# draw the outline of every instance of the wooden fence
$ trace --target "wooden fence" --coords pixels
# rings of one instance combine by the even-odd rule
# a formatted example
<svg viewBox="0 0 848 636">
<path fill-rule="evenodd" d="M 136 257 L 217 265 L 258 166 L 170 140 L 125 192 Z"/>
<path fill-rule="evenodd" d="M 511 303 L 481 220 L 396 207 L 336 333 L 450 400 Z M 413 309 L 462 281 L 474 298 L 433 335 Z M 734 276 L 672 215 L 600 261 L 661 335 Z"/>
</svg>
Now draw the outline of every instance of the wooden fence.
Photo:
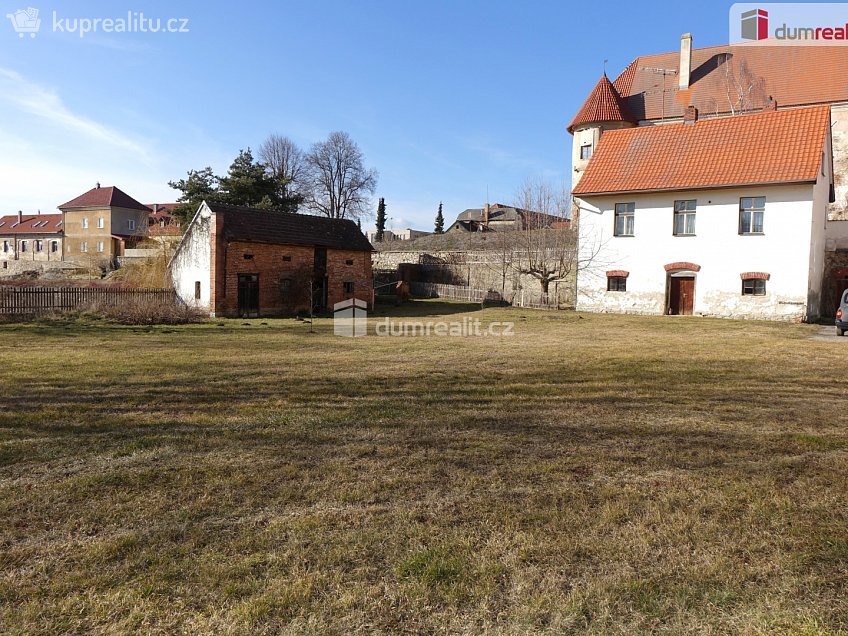
<svg viewBox="0 0 848 636">
<path fill-rule="evenodd" d="M 63 311 L 98 305 L 116 306 L 129 301 L 150 301 L 176 304 L 177 300 L 175 292 L 170 289 L 139 289 L 64 287 L 0 286 L 0 314 L 38 314 L 51 311 Z"/>
</svg>

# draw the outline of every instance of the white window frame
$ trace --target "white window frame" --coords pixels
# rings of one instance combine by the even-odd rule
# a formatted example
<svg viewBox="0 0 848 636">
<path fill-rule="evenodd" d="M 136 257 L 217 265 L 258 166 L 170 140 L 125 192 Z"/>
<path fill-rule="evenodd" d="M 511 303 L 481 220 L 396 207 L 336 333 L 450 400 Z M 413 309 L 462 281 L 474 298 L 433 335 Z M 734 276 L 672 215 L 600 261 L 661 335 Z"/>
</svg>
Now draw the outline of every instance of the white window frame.
<svg viewBox="0 0 848 636">
<path fill-rule="evenodd" d="M 87 241 L 83 240 L 80 244 L 80 251 L 86 254 L 88 250 L 88 246 Z"/>
<path fill-rule="evenodd" d="M 102 241 L 97 241 L 96 244 L 96 251 L 99 252 L 103 252 L 104 250 L 104 242 Z"/>
<path fill-rule="evenodd" d="M 624 203 L 616 203 L 614 207 L 614 236 L 619 237 L 630 237 L 635 236 L 635 202 L 628 202 Z"/>
<path fill-rule="evenodd" d="M 133 219 L 128 219 L 127 222 L 127 226 L 129 231 L 135 231 L 136 229 L 136 221 Z"/>
<path fill-rule="evenodd" d="M 28 241 L 26 240 L 21 240 L 20 243 L 20 252 L 23 253 L 27 252 L 28 245 Z"/>
<path fill-rule="evenodd" d="M 739 235 L 759 235 L 764 234 L 764 215 L 766 203 L 766 197 L 762 196 L 760 197 L 744 197 L 740 198 L 739 207 Z"/>
<path fill-rule="evenodd" d="M 88 229 L 89 225 L 89 221 L 87 217 L 84 217 L 81 222 L 81 225 L 82 229 Z"/>
<path fill-rule="evenodd" d="M 676 200 L 674 203 L 673 226 L 673 236 L 694 236 L 696 232 L 696 224 L 697 200 Z"/>
<path fill-rule="evenodd" d="M 98 217 L 97 226 L 98 229 L 103 229 L 105 226 L 105 222 L 103 217 Z"/>
<path fill-rule="evenodd" d="M 581 160 L 587 160 L 591 159 L 593 152 L 593 144 L 581 144 L 579 152 L 579 156 Z"/>
</svg>

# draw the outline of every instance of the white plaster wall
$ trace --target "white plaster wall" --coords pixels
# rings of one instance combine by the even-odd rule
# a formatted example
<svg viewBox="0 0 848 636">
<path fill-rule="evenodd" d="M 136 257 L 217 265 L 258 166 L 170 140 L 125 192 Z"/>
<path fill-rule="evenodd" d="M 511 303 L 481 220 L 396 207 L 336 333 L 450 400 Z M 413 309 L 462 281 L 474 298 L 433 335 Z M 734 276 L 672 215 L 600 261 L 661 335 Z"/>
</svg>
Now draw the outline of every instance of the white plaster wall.
<svg viewBox="0 0 848 636">
<path fill-rule="evenodd" d="M 821 228 L 821 240 L 823 245 L 826 205 L 811 185 L 738 188 L 589 198 L 581 203 L 581 251 L 584 255 L 594 247 L 599 252 L 590 267 L 578 273 L 578 310 L 654 314 L 665 314 L 667 273 L 663 265 L 684 261 L 701 265 L 701 270 L 696 273 L 694 314 L 713 316 L 789 320 L 808 317 L 807 306 L 810 292 L 814 194 L 819 199 L 816 226 Z M 738 235 L 739 199 L 748 196 L 766 196 L 764 235 L 742 236 Z M 697 199 L 696 236 L 684 237 L 673 236 L 673 203 L 683 199 Z M 613 237 L 615 202 L 636 202 L 635 237 Z M 771 275 L 765 297 L 741 296 L 741 273 L 748 271 L 767 272 Z M 623 269 L 629 272 L 626 292 L 606 292 L 606 270 Z M 586 210 L 590 206 L 599 209 L 600 215 Z"/>
<path fill-rule="evenodd" d="M 170 271 L 173 284 L 178 297 L 186 304 L 210 311 L 211 252 L 214 217 L 206 205 L 202 204 L 191 223 L 175 252 L 170 264 Z M 200 300 L 195 299 L 195 281 L 200 281 Z"/>
</svg>

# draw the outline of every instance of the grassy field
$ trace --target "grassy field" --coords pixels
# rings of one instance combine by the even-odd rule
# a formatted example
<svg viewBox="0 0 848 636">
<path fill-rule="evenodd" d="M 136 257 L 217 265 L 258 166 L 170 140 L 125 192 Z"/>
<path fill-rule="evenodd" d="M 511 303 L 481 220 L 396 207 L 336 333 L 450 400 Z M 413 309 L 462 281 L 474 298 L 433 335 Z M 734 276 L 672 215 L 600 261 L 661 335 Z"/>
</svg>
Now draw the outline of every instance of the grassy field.
<svg viewBox="0 0 848 636">
<path fill-rule="evenodd" d="M 0 634 L 64 633 L 551 633 L 836 634 L 848 630 L 848 396 L 845 381 L 847 342 L 810 340 L 817 326 L 550 313 L 421 302 L 401 312 L 459 321 L 469 315 L 488 321 L 515 321 L 514 338 L 337 338 L 328 320 L 318 320 L 315 333 L 294 320 L 215 321 L 187 327 L 135 328 L 89 323 L 0 324 Z"/>
</svg>

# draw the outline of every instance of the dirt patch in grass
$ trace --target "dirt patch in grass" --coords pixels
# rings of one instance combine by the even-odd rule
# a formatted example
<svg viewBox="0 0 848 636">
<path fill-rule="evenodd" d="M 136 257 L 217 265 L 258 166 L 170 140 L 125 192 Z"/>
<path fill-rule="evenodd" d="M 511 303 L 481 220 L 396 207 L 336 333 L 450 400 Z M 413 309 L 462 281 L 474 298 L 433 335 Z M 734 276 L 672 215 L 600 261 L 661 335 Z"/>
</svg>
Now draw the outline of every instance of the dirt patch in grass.
<svg viewBox="0 0 848 636">
<path fill-rule="evenodd" d="M 0 326 L 0 629 L 5 633 L 478 633 L 839 633 L 847 629 L 848 437 L 844 427 L 848 393 L 831 372 L 845 364 L 840 348 L 808 338 L 817 327 L 713 320 L 618 317 L 490 309 L 423 303 L 380 311 L 401 320 L 443 316 L 445 320 L 515 321 L 513 338 L 334 338 L 330 320 L 316 319 L 314 332 L 295 320 L 228 321 L 161 328 L 139 328 L 108 324 L 17 324 Z"/>
</svg>

